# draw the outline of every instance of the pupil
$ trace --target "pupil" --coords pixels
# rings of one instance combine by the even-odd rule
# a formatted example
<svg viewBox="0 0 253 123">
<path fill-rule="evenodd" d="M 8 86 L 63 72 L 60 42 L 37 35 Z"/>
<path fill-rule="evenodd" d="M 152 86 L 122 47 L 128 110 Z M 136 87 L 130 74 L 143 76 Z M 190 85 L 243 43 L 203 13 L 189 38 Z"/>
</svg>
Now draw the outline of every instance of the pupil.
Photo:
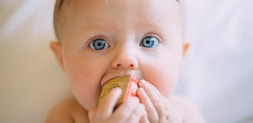
<svg viewBox="0 0 253 123">
<path fill-rule="evenodd" d="M 100 46 L 103 44 L 100 42 L 98 42 L 97 45 Z"/>
<path fill-rule="evenodd" d="M 147 40 L 146 43 L 149 44 L 150 44 L 150 40 Z"/>
</svg>

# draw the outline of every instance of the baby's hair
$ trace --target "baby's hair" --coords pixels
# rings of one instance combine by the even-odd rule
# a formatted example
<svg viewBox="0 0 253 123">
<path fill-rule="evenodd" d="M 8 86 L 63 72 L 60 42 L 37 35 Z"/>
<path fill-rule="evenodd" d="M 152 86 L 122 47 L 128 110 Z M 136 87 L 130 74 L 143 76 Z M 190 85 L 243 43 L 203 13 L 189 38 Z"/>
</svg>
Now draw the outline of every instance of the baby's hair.
<svg viewBox="0 0 253 123">
<path fill-rule="evenodd" d="M 65 0 L 60 0 L 59 3 L 58 9 L 60 9 L 62 6 Z"/>
<path fill-rule="evenodd" d="M 64 4 L 65 2 L 69 2 L 68 3 L 72 0 L 56 0 L 55 8 L 56 10 L 60 10 Z"/>
<path fill-rule="evenodd" d="M 53 19 L 54 23 L 54 31 L 55 29 L 56 38 L 60 39 L 58 38 L 60 37 L 59 34 L 60 36 L 59 32 L 58 28 L 57 28 L 59 24 L 57 23 L 59 23 L 59 19 L 58 19 L 60 15 L 59 15 L 61 10 L 66 3 L 67 2 L 69 4 L 71 0 L 56 0 L 54 11 L 54 21 Z"/>
</svg>

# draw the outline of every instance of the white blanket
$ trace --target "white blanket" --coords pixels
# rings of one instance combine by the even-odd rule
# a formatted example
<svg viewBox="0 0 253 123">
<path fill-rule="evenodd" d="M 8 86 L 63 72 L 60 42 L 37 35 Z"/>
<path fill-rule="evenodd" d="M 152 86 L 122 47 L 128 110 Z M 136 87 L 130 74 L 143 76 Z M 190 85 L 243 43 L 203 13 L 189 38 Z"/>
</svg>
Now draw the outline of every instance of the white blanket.
<svg viewBox="0 0 253 123">
<path fill-rule="evenodd" d="M 197 104 L 203 113 L 208 123 L 253 123 L 253 23 L 253 0 L 185 0 L 187 20 L 186 39 L 191 41 L 192 44 L 183 64 L 178 86 L 177 93 L 184 95 Z M 52 23 L 52 16 L 54 0 L 1 0 L 0 3 L 0 123 L 43 123 L 48 111 L 54 103 L 63 97 L 71 94 L 68 82 L 48 46 L 49 41 L 55 40 Z"/>
</svg>

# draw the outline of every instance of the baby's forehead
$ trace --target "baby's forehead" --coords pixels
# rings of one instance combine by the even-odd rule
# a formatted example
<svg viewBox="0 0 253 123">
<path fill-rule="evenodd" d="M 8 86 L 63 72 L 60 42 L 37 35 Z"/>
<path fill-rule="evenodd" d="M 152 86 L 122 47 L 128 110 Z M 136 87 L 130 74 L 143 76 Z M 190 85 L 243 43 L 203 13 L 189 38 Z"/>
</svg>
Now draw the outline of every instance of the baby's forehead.
<svg viewBox="0 0 253 123">
<path fill-rule="evenodd" d="M 56 18 L 61 17 L 67 13 L 69 14 L 69 10 L 70 11 L 74 12 L 71 14 L 75 14 L 77 9 L 78 10 L 85 8 L 92 8 L 88 5 L 97 5 L 108 6 L 111 8 L 115 7 L 116 4 L 118 8 L 120 5 L 120 7 L 131 6 L 131 7 L 127 9 L 138 8 L 145 8 L 146 5 L 151 5 L 155 4 L 159 6 L 161 6 L 165 5 L 170 8 L 170 7 L 175 8 L 175 6 L 179 6 L 174 4 L 171 5 L 171 3 L 176 3 L 181 4 L 182 2 L 182 0 L 136 0 L 138 1 L 132 0 L 56 0 L 55 8 L 54 13 L 54 17 Z M 135 6 L 136 2 L 140 6 L 136 7 Z M 88 10 L 89 12 L 89 9 L 85 9 Z M 149 7 L 150 6 L 146 7 L 149 8 Z M 166 13 L 167 12 L 163 13 L 166 14 Z M 173 11 L 175 12 L 174 9 Z M 147 8 L 146 10 L 148 10 Z"/>
<path fill-rule="evenodd" d="M 111 9 L 115 7 L 116 8 L 112 10 L 119 10 L 115 13 L 119 14 L 121 10 L 128 10 L 133 13 L 139 12 L 139 15 L 143 15 L 141 16 L 144 17 L 144 13 L 153 13 L 155 12 L 151 11 L 155 9 L 145 9 L 156 6 L 155 11 L 162 8 L 162 6 L 166 8 L 172 8 L 174 9 L 170 9 L 169 12 L 175 14 L 179 12 L 175 9 L 176 8 L 181 11 L 182 6 L 179 9 L 175 6 L 181 6 L 181 0 L 136 0 L 138 1 L 132 0 L 72 0 L 57 0 L 56 3 L 55 7 L 54 20 L 54 24 L 55 32 L 58 39 L 60 37 L 59 36 L 63 29 L 66 28 L 66 23 L 68 23 L 71 19 L 72 18 L 77 18 L 84 15 L 85 12 L 87 16 L 88 15 L 92 15 L 90 14 L 95 11 L 96 13 L 92 14 L 95 15 L 100 15 L 104 12 L 101 8 Z M 167 12 L 159 12 L 158 14 L 168 15 L 169 13 Z M 116 11 L 110 11 L 111 14 L 115 12 Z M 102 10 L 98 13 L 98 9 Z M 123 11 L 121 15 L 126 11 Z M 143 9 L 138 9 L 138 8 L 142 8 Z M 169 9 L 165 10 L 166 11 L 168 11 L 168 10 Z M 95 8 L 98 7 L 100 8 Z"/>
</svg>

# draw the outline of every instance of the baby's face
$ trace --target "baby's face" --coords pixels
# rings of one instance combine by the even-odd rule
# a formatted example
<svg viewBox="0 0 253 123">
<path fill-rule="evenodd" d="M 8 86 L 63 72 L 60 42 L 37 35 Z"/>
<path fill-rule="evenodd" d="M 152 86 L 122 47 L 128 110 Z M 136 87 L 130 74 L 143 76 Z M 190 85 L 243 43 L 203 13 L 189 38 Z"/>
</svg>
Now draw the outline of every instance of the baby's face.
<svg viewBox="0 0 253 123">
<path fill-rule="evenodd" d="M 89 109 L 96 106 L 101 87 L 105 82 L 115 77 L 130 74 L 139 80 L 143 79 L 148 81 L 154 85 L 164 96 L 169 97 L 176 85 L 180 64 L 183 53 L 182 29 L 181 10 L 181 5 L 175 0 L 88 0 L 79 0 L 77 1 L 71 1 L 69 5 L 65 5 L 65 19 L 61 29 L 61 33 L 59 49 L 55 51 L 61 63 L 64 70 L 68 76 L 71 82 L 73 94 L 84 108 Z M 52 46 L 56 48 L 57 46 Z"/>
</svg>

